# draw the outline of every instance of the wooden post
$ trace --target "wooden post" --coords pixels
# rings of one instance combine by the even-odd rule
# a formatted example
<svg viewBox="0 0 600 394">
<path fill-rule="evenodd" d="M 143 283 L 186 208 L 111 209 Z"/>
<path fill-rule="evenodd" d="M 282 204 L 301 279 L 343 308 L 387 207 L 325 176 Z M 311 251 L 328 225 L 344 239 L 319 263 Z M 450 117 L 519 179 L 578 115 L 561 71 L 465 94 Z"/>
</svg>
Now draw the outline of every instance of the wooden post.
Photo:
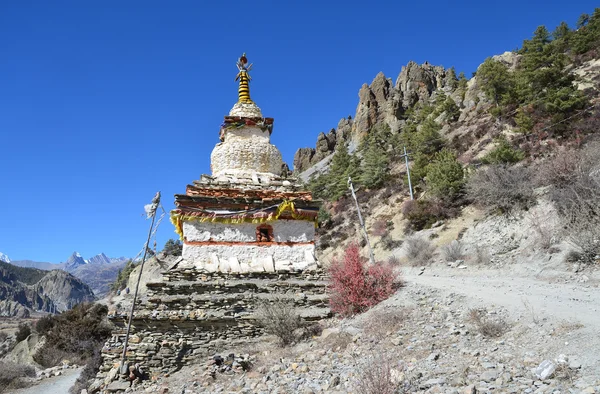
<svg viewBox="0 0 600 394">
<path fill-rule="evenodd" d="M 373 266 L 375 262 L 373 251 L 369 240 L 368 235 L 361 213 L 357 199 L 355 193 L 350 175 L 348 178 L 348 185 L 351 191 L 352 196 L 355 201 L 357 209 L 359 220 L 359 222 L 363 231 L 363 234 L 367 243 L 369 249 L 370 257 L 370 261 Z"/>
<path fill-rule="evenodd" d="M 156 212 L 160 204 L 161 195 L 159 190 L 156 194 L 152 201 L 150 210 L 149 215 L 151 215 L 152 219 L 151 225 L 148 233 L 148 237 L 145 245 L 144 252 L 136 285 L 133 299 L 129 316 L 121 363 L 120 368 L 120 374 L 126 373 L 129 371 L 124 371 L 126 356 L 127 349 L 131 326 L 137 298 L 139 286 L 143 269 L 144 263 L 145 263 L 148 250 L 148 247 L 152 233 L 156 216 Z"/>
</svg>

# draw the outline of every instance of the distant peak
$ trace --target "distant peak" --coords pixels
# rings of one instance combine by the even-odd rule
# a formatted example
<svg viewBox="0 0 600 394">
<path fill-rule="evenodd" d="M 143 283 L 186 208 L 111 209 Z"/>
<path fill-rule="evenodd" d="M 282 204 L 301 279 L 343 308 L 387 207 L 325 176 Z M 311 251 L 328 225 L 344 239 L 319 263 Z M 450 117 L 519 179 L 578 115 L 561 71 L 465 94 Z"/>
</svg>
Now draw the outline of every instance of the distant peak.
<svg viewBox="0 0 600 394">
<path fill-rule="evenodd" d="M 7 263 L 10 263 L 11 261 L 9 257 L 5 254 L 1 252 L 0 253 L 0 261 Z"/>
</svg>

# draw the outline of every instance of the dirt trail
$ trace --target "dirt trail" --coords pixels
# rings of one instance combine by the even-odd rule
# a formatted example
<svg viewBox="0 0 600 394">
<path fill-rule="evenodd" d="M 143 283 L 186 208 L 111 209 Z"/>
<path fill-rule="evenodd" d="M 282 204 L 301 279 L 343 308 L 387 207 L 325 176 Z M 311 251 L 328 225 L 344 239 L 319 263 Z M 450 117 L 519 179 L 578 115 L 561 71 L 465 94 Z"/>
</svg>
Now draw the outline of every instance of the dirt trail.
<svg viewBox="0 0 600 394">
<path fill-rule="evenodd" d="M 68 394 L 70 389 L 75 383 L 83 368 L 79 368 L 75 369 L 64 370 L 64 372 L 61 376 L 45 379 L 35 386 L 30 387 L 13 391 L 13 394 Z"/>
<path fill-rule="evenodd" d="M 600 335 L 600 288 L 588 284 L 574 283 L 551 283 L 530 277 L 519 277 L 500 271 L 493 271 L 446 269 L 428 268 L 420 276 L 417 269 L 403 274 L 408 286 L 413 286 L 435 288 L 447 293 L 453 293 L 465 296 L 465 307 L 502 307 L 509 311 L 512 319 L 530 323 L 531 330 L 539 333 L 539 342 L 547 348 L 549 354 L 553 352 L 568 354 L 575 355 L 583 362 L 586 369 L 600 370 Z M 574 327 L 572 335 L 560 336 L 555 333 L 559 327 Z"/>
</svg>

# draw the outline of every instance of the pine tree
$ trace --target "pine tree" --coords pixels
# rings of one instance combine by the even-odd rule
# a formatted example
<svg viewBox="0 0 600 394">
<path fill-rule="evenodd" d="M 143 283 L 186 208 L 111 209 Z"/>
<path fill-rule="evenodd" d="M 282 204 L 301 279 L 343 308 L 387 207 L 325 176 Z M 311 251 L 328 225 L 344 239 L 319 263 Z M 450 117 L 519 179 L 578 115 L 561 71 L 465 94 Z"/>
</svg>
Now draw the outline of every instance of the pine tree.
<svg viewBox="0 0 600 394">
<path fill-rule="evenodd" d="M 435 196 L 441 198 L 452 198 L 458 195 L 462 190 L 465 183 L 463 166 L 457 160 L 456 155 L 448 149 L 443 149 L 434 155 L 433 160 L 427 167 L 427 175 L 426 182 L 428 190 Z"/>
<path fill-rule="evenodd" d="M 348 189 L 347 184 L 348 177 L 350 173 L 350 169 L 352 162 L 352 158 L 348 151 L 348 145 L 346 141 L 342 141 L 344 142 L 337 144 L 335 152 L 331 162 L 330 169 L 328 176 L 329 185 L 327 194 L 330 199 L 337 200 L 346 193 Z"/>
<path fill-rule="evenodd" d="M 508 70 L 507 66 L 491 58 L 487 58 L 477 71 L 477 77 L 486 96 L 497 104 L 501 104 L 503 97 L 509 97 L 514 86 L 514 82 L 513 77 Z"/>
</svg>

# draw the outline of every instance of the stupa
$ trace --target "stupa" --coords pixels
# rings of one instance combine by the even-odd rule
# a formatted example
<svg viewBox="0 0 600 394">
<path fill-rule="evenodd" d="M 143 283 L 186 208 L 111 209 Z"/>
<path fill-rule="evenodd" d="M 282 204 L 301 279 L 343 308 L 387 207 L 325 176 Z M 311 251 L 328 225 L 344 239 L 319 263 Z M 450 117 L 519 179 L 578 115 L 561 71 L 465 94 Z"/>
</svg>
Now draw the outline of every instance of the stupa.
<svg viewBox="0 0 600 394">
<path fill-rule="evenodd" d="M 225 118 L 220 130 L 220 141 L 213 150 L 211 156 L 211 175 L 202 175 L 200 179 L 187 186 L 186 193 L 174 195 L 176 208 L 171 213 L 171 220 L 183 242 L 183 259 L 197 268 L 209 272 L 239 273 L 254 272 L 297 271 L 316 267 L 314 239 L 319 203 L 313 200 L 310 192 L 302 190 L 302 186 L 296 179 L 287 176 L 287 168 L 277 147 L 270 143 L 270 137 L 273 130 L 273 118 L 264 118 L 261 110 L 251 98 L 249 85 L 251 68 L 244 53 L 237 62 L 238 100 Z"/>
<path fill-rule="evenodd" d="M 176 208 L 171 211 L 171 220 L 183 241 L 183 255 L 170 261 L 157 260 L 161 278 L 151 278 L 136 302 L 127 349 L 123 352 L 130 310 L 131 295 L 122 295 L 122 300 L 110 306 L 108 318 L 114 325 L 113 333 L 102 350 L 103 364 L 98 375 L 111 390 L 121 386 L 114 380 L 123 353 L 128 363 L 140 363 L 151 372 L 167 372 L 188 364 L 196 364 L 209 354 L 252 344 L 264 334 L 264 327 L 257 323 L 256 311 L 259 306 L 276 299 L 288 302 L 305 322 L 331 317 L 327 293 L 327 275 L 315 259 L 314 235 L 319 205 L 297 180 L 288 176 L 279 151 L 270 141 L 273 119 L 263 117 L 260 108 L 250 99 L 249 78 L 246 56 L 237 61 L 239 86 L 238 99 L 220 129 L 220 141 L 211 154 L 212 175 L 203 175 L 186 188 L 186 193 L 175 195 Z"/>
</svg>

